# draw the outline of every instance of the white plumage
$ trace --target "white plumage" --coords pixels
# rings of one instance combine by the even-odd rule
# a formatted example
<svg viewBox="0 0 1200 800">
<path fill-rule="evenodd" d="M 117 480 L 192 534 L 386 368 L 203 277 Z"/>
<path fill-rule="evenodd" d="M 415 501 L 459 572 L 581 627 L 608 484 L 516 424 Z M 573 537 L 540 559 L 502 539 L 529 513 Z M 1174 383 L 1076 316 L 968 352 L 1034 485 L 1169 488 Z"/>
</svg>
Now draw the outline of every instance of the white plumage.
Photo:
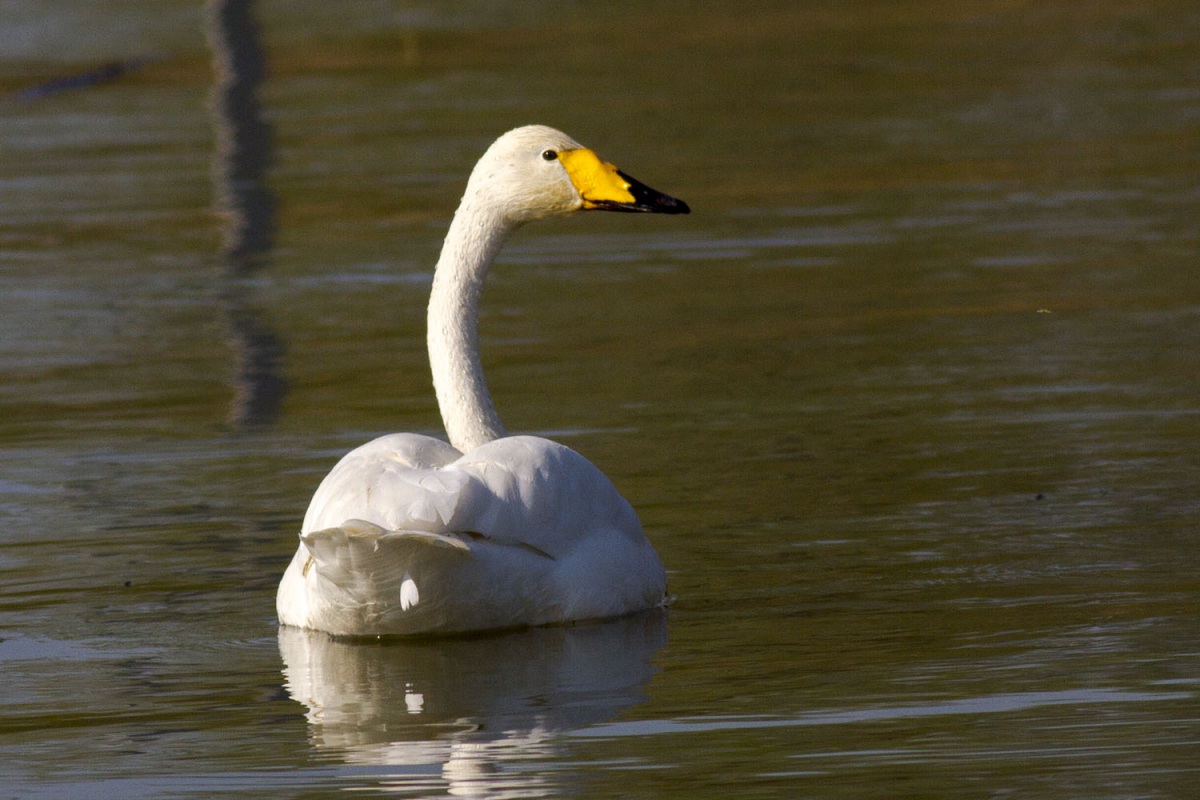
<svg viewBox="0 0 1200 800">
<path fill-rule="evenodd" d="M 428 436 L 400 433 L 381 437 L 348 453 L 321 483 L 304 518 L 300 545 L 280 584 L 276 604 L 280 622 L 345 636 L 460 632 L 610 617 L 652 607 L 665 600 L 665 573 L 632 508 L 596 467 L 571 449 L 540 437 L 506 435 L 484 383 L 477 338 L 478 303 L 488 267 L 510 233 L 526 221 L 593 209 L 688 213 L 686 205 L 630 179 L 560 132 L 538 125 L 509 131 L 492 145 L 476 166 L 449 231 L 435 273 L 429 308 L 428 347 L 439 405 L 452 445 Z"/>
</svg>

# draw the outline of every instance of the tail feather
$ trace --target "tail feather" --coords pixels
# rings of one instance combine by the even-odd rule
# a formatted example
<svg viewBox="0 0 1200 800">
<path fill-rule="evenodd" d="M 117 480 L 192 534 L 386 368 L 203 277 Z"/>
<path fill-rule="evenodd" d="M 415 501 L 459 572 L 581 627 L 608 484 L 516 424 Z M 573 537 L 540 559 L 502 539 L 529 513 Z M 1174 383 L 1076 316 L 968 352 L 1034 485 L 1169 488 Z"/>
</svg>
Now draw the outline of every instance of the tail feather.
<svg viewBox="0 0 1200 800">
<path fill-rule="evenodd" d="M 346 614 L 371 616 L 388 613 L 397 604 L 403 612 L 420 604 L 420 592 L 412 575 L 419 565 L 447 556 L 437 553 L 469 555 L 472 547 L 461 535 L 404 530 L 389 530 L 362 520 L 349 520 L 340 526 L 304 533 L 300 537 L 310 556 L 303 570 L 304 575 L 315 569 L 319 580 L 325 587 L 322 595 Z"/>
<path fill-rule="evenodd" d="M 351 552 L 361 552 L 368 548 L 371 553 L 377 551 L 381 543 L 389 540 L 400 539 L 416 544 L 422 543 L 440 547 L 448 547 L 469 552 L 471 548 L 463 536 L 414 530 L 389 530 L 373 523 L 357 519 L 351 519 L 339 526 L 301 534 L 300 538 L 318 563 L 328 560 L 337 562 L 339 554 L 348 547 Z"/>
<path fill-rule="evenodd" d="M 410 634 L 431 631 L 448 632 L 508 627 L 562 620 L 564 613 L 553 573 L 559 562 L 546 551 L 532 545 L 497 542 L 475 531 L 432 533 L 426 531 L 392 530 L 361 520 L 350 520 L 340 525 L 300 535 L 307 557 L 299 570 L 307 600 L 305 625 L 336 633 Z"/>
</svg>

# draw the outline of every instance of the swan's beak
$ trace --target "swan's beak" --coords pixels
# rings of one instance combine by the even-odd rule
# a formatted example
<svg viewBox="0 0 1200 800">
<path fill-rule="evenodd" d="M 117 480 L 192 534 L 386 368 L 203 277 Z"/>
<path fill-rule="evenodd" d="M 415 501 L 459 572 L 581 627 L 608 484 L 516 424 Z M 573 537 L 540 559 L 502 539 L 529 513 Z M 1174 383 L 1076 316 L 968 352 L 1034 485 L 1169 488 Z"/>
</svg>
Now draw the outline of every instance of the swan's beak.
<svg viewBox="0 0 1200 800">
<path fill-rule="evenodd" d="M 580 196 L 585 210 L 598 210 L 676 214 L 685 214 L 691 211 L 686 203 L 651 188 L 620 171 L 612 164 L 601 161 L 594 152 L 586 148 L 561 151 L 558 156 Z"/>
</svg>

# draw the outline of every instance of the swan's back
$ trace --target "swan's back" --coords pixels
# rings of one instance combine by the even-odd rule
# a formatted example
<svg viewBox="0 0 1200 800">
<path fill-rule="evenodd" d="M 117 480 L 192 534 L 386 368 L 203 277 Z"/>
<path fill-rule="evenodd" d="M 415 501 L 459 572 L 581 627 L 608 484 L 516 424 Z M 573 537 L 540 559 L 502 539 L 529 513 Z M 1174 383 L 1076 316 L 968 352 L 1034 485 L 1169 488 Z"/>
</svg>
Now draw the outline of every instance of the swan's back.
<svg viewBox="0 0 1200 800">
<path fill-rule="evenodd" d="M 440 440 L 412 434 L 391 434 L 349 452 L 322 482 L 306 515 L 301 549 L 286 572 L 278 603 L 281 622 L 346 635 L 469 631 L 608 617 L 661 604 L 665 595 L 665 573 L 631 506 L 597 468 L 570 448 L 539 437 L 519 436 L 495 440 L 463 456 Z"/>
</svg>

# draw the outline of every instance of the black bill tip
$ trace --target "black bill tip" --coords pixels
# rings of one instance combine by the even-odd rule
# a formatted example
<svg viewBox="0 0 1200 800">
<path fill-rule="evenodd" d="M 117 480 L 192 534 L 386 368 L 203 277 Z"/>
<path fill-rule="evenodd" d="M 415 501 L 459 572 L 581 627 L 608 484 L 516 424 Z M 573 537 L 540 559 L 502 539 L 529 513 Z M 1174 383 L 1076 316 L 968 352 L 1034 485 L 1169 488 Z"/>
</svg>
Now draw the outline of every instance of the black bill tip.
<svg viewBox="0 0 1200 800">
<path fill-rule="evenodd" d="M 690 209 L 686 202 L 657 191 L 624 173 L 618 170 L 618 175 L 629 184 L 628 190 L 633 198 L 633 203 L 625 203 L 610 201 L 602 201 L 595 204 L 596 208 L 615 211 L 657 213 L 670 214 L 689 214 Z"/>
</svg>

